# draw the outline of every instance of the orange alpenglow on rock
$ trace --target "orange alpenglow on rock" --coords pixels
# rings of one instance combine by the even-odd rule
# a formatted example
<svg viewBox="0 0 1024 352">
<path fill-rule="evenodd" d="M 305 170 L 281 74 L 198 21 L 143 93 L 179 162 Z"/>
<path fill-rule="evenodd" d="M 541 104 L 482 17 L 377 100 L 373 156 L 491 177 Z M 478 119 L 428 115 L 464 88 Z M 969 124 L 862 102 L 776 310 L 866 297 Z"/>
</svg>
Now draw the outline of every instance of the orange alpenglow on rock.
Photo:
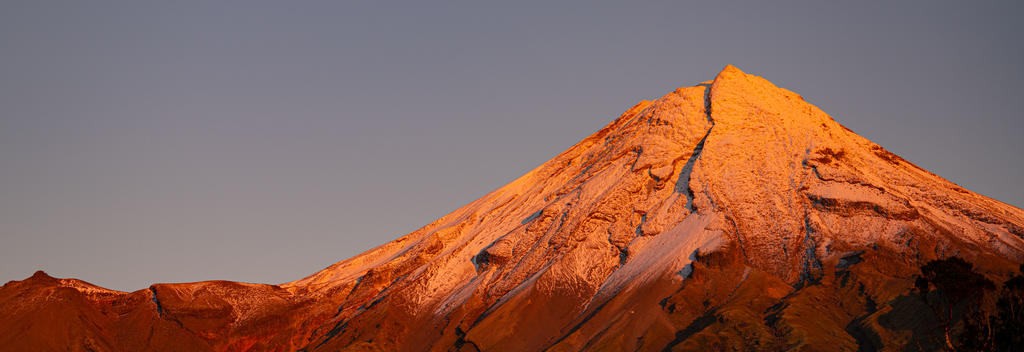
<svg viewBox="0 0 1024 352">
<path fill-rule="evenodd" d="M 223 281 L 156 285 L 132 293 L 111 291 L 78 280 L 52 278 L 41 272 L 25 280 L 8 282 L 0 290 L 0 350 L 163 351 L 322 351 L 355 350 L 448 351 L 789 349 L 836 350 L 893 348 L 922 343 L 921 332 L 935 327 L 926 310 L 899 304 L 913 289 L 918 267 L 929 260 L 957 255 L 974 263 L 979 271 L 993 278 L 1006 278 L 1024 259 L 1024 214 L 1023 210 L 966 190 L 908 162 L 846 128 L 796 94 L 728 65 L 713 81 L 677 89 L 654 101 L 641 101 L 605 127 L 520 178 L 407 235 L 294 282 L 277 285 L 248 284 Z"/>
</svg>

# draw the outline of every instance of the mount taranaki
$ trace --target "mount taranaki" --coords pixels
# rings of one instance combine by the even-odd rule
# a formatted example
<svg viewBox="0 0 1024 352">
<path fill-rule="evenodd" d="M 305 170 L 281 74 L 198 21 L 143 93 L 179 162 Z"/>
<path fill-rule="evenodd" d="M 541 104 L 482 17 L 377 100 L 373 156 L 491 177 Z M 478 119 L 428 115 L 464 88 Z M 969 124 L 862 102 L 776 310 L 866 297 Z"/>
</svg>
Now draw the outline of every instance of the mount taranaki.
<svg viewBox="0 0 1024 352">
<path fill-rule="evenodd" d="M 215 281 L 156 285 L 133 292 L 112 291 L 76 279 L 56 279 L 40 271 L 25 280 L 8 282 L 0 290 L 0 351 L 389 351 L 766 350 L 859 350 L 896 349 L 917 344 L 936 326 L 925 306 L 905 301 L 923 262 L 955 255 L 975 263 L 978 271 L 991 278 L 1009 277 L 1024 259 L 1024 210 L 966 190 L 910 163 L 844 127 L 800 96 L 729 65 L 711 81 L 677 89 L 656 100 L 639 102 L 599 131 L 514 181 L 409 234 L 293 282 L 275 285 Z"/>
</svg>

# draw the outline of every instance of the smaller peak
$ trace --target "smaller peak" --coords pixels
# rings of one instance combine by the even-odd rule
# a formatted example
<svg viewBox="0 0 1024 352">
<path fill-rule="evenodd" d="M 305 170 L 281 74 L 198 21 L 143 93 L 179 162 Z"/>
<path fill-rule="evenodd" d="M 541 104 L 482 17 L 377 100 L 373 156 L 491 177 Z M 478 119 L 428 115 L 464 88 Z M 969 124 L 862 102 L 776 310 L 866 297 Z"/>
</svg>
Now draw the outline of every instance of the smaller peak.
<svg viewBox="0 0 1024 352">
<path fill-rule="evenodd" d="M 24 280 L 26 281 L 37 282 L 56 282 L 57 279 L 49 275 L 42 270 L 38 270 L 30 277 Z"/>
</svg>

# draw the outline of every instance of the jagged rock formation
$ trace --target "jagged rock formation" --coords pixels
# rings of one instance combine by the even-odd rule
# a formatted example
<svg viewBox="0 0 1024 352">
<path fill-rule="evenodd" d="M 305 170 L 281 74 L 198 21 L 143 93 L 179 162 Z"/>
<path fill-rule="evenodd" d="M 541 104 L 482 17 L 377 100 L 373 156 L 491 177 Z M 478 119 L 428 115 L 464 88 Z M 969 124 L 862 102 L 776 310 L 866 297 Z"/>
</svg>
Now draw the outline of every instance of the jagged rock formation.
<svg viewBox="0 0 1024 352">
<path fill-rule="evenodd" d="M 110 291 L 73 279 L 54 279 L 42 273 L 0 287 L 0 349 L 30 350 L 135 351 L 151 350 L 216 351 L 457 350 L 461 351 L 584 350 L 873 350 L 883 348 L 930 348 L 926 336 L 934 326 L 921 305 L 905 299 L 920 263 L 956 254 L 974 262 L 990 277 L 1006 277 L 1024 258 L 1024 214 L 1022 210 L 966 190 L 908 162 L 848 130 L 796 94 L 729 65 L 712 81 L 676 90 L 654 101 L 641 101 L 604 128 L 524 176 L 410 234 L 294 282 L 278 285 L 244 284 L 224 281 L 157 285 L 131 293 Z"/>
</svg>

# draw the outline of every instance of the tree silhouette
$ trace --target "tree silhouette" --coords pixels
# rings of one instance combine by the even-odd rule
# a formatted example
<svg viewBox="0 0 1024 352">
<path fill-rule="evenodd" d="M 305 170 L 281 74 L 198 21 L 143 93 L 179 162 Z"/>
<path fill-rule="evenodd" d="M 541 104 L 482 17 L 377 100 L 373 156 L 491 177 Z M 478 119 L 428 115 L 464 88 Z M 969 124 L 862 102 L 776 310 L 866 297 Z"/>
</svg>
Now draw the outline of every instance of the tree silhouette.
<svg viewBox="0 0 1024 352">
<path fill-rule="evenodd" d="M 915 286 L 921 299 L 929 306 L 942 327 L 945 347 L 950 350 L 957 350 L 956 346 L 963 343 L 954 344 L 954 328 L 962 316 L 968 321 L 977 320 L 985 324 L 964 323 L 964 335 L 980 335 L 978 336 L 963 336 L 973 340 L 981 336 L 993 336 L 992 325 L 982 308 L 982 303 L 988 292 L 995 290 L 995 284 L 984 276 L 974 271 L 974 265 L 958 257 L 951 257 L 946 259 L 932 260 L 921 267 L 921 274 L 915 281 Z M 963 346 L 969 349 L 975 349 L 975 346 Z M 991 337 L 981 340 L 992 341 Z"/>
<path fill-rule="evenodd" d="M 1004 282 L 998 296 L 991 313 L 979 309 L 966 317 L 964 323 L 964 333 L 959 337 L 960 343 L 958 347 L 964 350 L 979 351 L 1018 351 L 1024 349 L 1024 275 L 1024 265 L 1021 265 L 1019 273 Z"/>
<path fill-rule="evenodd" d="M 994 317 L 994 344 L 997 350 L 1004 351 L 1014 351 L 1024 348 L 1024 264 L 1022 264 L 1017 275 L 1004 282 L 996 307 L 997 311 Z"/>
</svg>

